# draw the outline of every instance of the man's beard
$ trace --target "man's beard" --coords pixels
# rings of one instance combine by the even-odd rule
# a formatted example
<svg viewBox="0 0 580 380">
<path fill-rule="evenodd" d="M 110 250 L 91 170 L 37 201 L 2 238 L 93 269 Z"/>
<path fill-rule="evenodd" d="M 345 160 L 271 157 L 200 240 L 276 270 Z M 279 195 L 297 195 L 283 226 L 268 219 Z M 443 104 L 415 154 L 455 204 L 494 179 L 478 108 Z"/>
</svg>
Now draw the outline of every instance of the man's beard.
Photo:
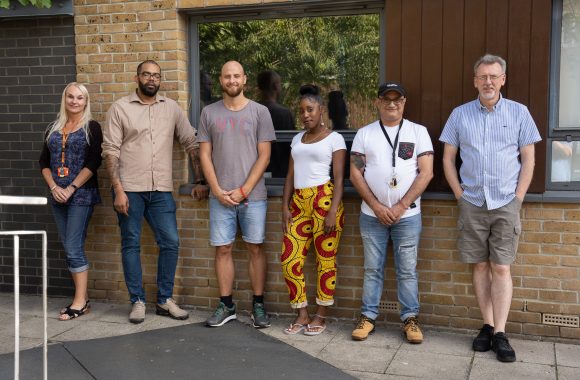
<svg viewBox="0 0 580 380">
<path fill-rule="evenodd" d="M 159 89 L 160 85 L 157 85 L 153 84 L 154 88 L 154 90 L 149 89 L 146 84 L 143 84 L 143 83 L 139 81 L 139 88 L 142 94 L 148 97 L 154 97 L 157 93 Z"/>
<path fill-rule="evenodd" d="M 241 94 L 243 90 L 243 86 L 233 87 L 227 88 L 229 87 L 222 86 L 222 88 L 223 92 L 227 93 L 228 96 L 233 98 L 236 97 Z"/>
</svg>

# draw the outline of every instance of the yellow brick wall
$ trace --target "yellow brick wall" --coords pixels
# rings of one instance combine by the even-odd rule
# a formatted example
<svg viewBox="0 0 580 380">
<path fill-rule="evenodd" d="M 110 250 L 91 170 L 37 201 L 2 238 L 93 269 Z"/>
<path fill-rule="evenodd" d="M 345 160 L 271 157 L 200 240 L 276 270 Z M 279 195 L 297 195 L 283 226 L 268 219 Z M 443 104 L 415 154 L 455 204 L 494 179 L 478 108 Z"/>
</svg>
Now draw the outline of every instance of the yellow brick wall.
<svg viewBox="0 0 580 380">
<path fill-rule="evenodd" d="M 75 4 L 75 23 L 78 81 L 88 84 L 95 118 L 102 122 L 110 103 L 136 88 L 133 80 L 137 64 L 148 58 L 159 62 L 163 71 L 162 93 L 178 101 L 185 111 L 189 104 L 186 18 L 175 9 L 223 5 L 267 3 L 271 1 L 186 0 L 136 1 L 104 0 L 77 0 Z M 513 268 L 514 298 L 507 328 L 509 332 L 530 335 L 580 339 L 580 329 L 541 325 L 542 313 L 580 315 L 580 204 L 525 203 L 522 210 L 523 228 L 517 260 Z M 459 263 L 455 246 L 457 209 L 452 201 L 423 201 L 423 230 L 418 264 L 423 322 L 431 325 L 475 329 L 481 326 L 480 314 L 473 295 L 469 265 Z M 208 202 L 196 202 L 189 197 L 176 195 L 178 224 L 181 241 L 180 255 L 175 284 L 175 296 L 178 302 L 192 306 L 210 308 L 215 306 L 218 293 L 214 270 L 214 250 L 208 244 Z M 128 298 L 121 265 L 119 232 L 105 173 L 101 170 L 103 205 L 96 208 L 89 230 L 86 249 L 92 266 L 90 273 L 90 298 L 125 302 Z M 336 302 L 331 315 L 338 317 L 355 318 L 359 312 L 361 293 L 363 256 L 358 227 L 359 199 L 345 199 L 346 224 L 338 259 L 338 280 Z M 282 236 L 280 222 L 281 199 L 270 198 L 265 249 L 268 256 L 268 278 L 266 299 L 270 313 L 290 313 L 286 290 L 279 263 Z M 233 294 L 242 310 L 250 308 L 251 292 L 247 272 L 247 255 L 243 242 L 237 241 L 235 249 L 236 279 Z M 157 250 L 150 229 L 145 225 L 142 243 L 142 260 L 147 299 L 154 302 Z M 174 153 L 174 180 L 176 189 L 187 180 L 187 159 L 177 144 Z M 396 283 L 391 256 L 386 269 L 385 300 L 396 301 Z M 307 271 L 308 284 L 315 284 L 314 258 L 310 256 Z M 385 313 L 389 321 L 397 321 L 396 313 Z"/>
</svg>

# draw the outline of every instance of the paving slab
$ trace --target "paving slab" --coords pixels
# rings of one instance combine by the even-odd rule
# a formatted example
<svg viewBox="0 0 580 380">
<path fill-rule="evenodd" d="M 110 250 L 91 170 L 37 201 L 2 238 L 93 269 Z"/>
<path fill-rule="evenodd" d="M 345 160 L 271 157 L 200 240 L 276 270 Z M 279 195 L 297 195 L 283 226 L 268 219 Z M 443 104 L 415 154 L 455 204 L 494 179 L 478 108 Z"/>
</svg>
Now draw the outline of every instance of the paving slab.
<svg viewBox="0 0 580 380">
<path fill-rule="evenodd" d="M 580 345 L 575 345 L 556 343 L 555 346 L 557 364 L 560 365 L 570 367 L 580 368 Z"/>
<path fill-rule="evenodd" d="M 558 366 L 558 380 L 576 380 L 580 379 L 580 368 L 576 367 L 570 367 Z"/>
<path fill-rule="evenodd" d="M 470 357 L 432 353 L 417 351 L 411 351 L 402 349 L 397 352 L 386 372 L 387 374 L 401 376 L 412 376 L 424 379 L 443 379 L 450 380 L 459 379 L 463 380 L 467 378 L 471 363 Z"/>
<path fill-rule="evenodd" d="M 424 329 L 424 340 L 422 344 L 410 344 L 406 342 L 401 345 L 401 350 L 425 352 L 469 357 L 473 357 L 472 342 L 472 337 L 465 335 L 453 334 L 434 331 L 431 331 Z"/>
<path fill-rule="evenodd" d="M 386 374 L 380 374 L 367 372 L 351 371 L 344 371 L 347 373 L 360 380 L 407 380 L 420 379 L 416 377 L 406 376 L 401 376 Z"/>
<path fill-rule="evenodd" d="M 77 380 L 94 379 L 75 359 L 62 344 L 48 346 L 48 379 L 57 378 L 61 380 Z M 22 351 L 20 354 L 20 379 L 42 379 L 43 370 L 42 347 L 37 349 Z M 9 379 L 13 378 L 14 370 L 14 359 L 13 354 L 0 355 L 0 379 Z"/>
<path fill-rule="evenodd" d="M 504 363 L 500 362 L 496 359 L 485 359 L 477 357 L 474 360 L 469 378 L 469 380 L 509 379 L 512 380 L 527 380 L 531 379 L 538 380 L 556 380 L 556 370 L 554 366 L 522 362 Z"/>
<path fill-rule="evenodd" d="M 364 371 L 378 373 L 384 373 L 397 351 L 393 349 L 388 349 L 372 346 L 363 347 L 359 345 L 358 346 L 351 344 L 347 345 L 343 344 L 328 344 L 322 351 L 318 357 L 322 360 L 344 370 Z"/>
<path fill-rule="evenodd" d="M 554 343 L 549 342 L 526 340 L 515 340 L 511 339 L 510 342 L 516 353 L 517 361 L 540 364 L 555 365 L 555 356 Z"/>
<path fill-rule="evenodd" d="M 0 341 L 0 354 L 14 354 L 15 343 L 14 336 L 9 336 L 3 335 Z M 43 346 L 43 339 L 39 338 L 25 338 L 21 337 L 19 342 L 20 346 L 20 350 L 26 350 Z M 0 379 L 2 379 L 1 375 Z"/>
</svg>

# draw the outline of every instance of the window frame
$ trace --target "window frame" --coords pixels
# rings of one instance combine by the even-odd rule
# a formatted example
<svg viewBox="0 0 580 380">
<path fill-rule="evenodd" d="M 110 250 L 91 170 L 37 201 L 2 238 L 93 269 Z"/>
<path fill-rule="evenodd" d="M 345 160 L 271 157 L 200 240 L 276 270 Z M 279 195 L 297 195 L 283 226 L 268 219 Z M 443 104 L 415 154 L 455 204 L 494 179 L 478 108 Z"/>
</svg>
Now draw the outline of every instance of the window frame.
<svg viewBox="0 0 580 380">
<path fill-rule="evenodd" d="M 580 191 L 580 181 L 562 182 L 552 182 L 552 141 L 558 141 L 563 142 L 580 141 L 580 129 L 568 128 L 559 128 L 559 114 L 560 80 L 561 54 L 562 33 L 563 0 L 557 0 L 552 3 L 552 39 L 550 57 L 551 64 L 550 69 L 550 84 L 549 89 L 550 93 L 549 102 L 549 122 L 546 145 L 546 180 L 545 184 L 547 192 L 554 191 Z"/>
<path fill-rule="evenodd" d="M 384 82 L 386 77 L 386 29 L 384 13 L 385 7 L 385 0 L 336 0 L 332 2 L 318 1 L 311 1 L 266 4 L 262 5 L 211 7 L 182 11 L 188 15 L 188 46 L 189 58 L 188 71 L 190 98 L 188 114 L 194 126 L 199 125 L 201 106 L 197 98 L 200 91 L 200 84 L 199 71 L 200 67 L 199 56 L 199 24 L 224 21 L 230 22 L 284 18 L 319 17 L 332 16 L 348 16 L 370 14 L 377 14 L 379 18 L 379 83 Z M 287 131 L 276 131 L 278 141 L 286 141 L 289 137 Z M 268 179 L 268 185 L 283 185 L 283 179 Z M 189 174 L 190 184 L 196 180 L 190 164 Z M 354 133 L 348 134 L 354 136 Z"/>
</svg>

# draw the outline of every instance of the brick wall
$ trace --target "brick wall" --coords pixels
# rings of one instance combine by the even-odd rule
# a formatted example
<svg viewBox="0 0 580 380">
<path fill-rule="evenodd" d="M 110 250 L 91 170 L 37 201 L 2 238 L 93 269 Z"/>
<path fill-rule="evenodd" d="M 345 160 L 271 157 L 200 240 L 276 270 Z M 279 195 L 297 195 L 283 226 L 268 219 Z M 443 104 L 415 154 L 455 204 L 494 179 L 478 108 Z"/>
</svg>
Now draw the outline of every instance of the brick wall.
<svg viewBox="0 0 580 380">
<path fill-rule="evenodd" d="M 134 89 L 133 78 L 137 64 L 145 59 L 155 59 L 161 64 L 164 75 L 162 92 L 178 101 L 186 110 L 188 101 L 186 19 L 176 12 L 176 1 L 144 1 L 88 0 L 75 5 L 76 56 L 78 80 L 88 84 L 92 95 L 96 119 L 102 121 L 110 103 Z M 541 325 L 542 313 L 579 315 L 580 273 L 580 204 L 525 203 L 522 212 L 524 229 L 522 234 L 517 262 L 513 267 L 514 283 L 514 298 L 508 325 L 508 332 L 530 335 L 580 339 L 579 329 Z M 423 212 L 424 228 L 419 256 L 419 271 L 422 311 L 422 319 L 426 324 L 462 328 L 478 328 L 481 322 L 471 287 L 470 266 L 459 263 L 455 246 L 457 208 L 452 201 L 425 201 Z M 186 196 L 176 196 L 181 246 L 175 292 L 178 302 L 197 307 L 210 308 L 215 306 L 218 293 L 214 270 L 214 249 L 208 245 L 208 215 L 207 202 L 197 202 Z M 121 266 L 119 233 L 108 190 L 108 181 L 101 170 L 104 204 L 96 208 L 89 230 L 86 249 L 92 265 L 90 275 L 90 298 L 124 302 L 128 299 Z M 339 252 L 339 266 L 336 304 L 332 311 L 332 316 L 354 318 L 359 314 L 362 279 L 362 249 L 358 228 L 359 199 L 345 199 L 346 225 Z M 266 298 L 270 312 L 289 313 L 286 289 L 278 262 L 281 248 L 280 197 L 272 197 L 270 201 L 265 249 L 268 256 L 268 280 Z M 237 241 L 235 248 L 236 277 L 234 296 L 242 310 L 250 308 L 251 292 L 247 272 L 247 255 L 243 242 Z M 157 251 L 150 229 L 144 226 L 142 263 L 144 268 L 144 280 L 148 301 L 155 301 L 155 282 Z M 187 178 L 187 160 L 178 146 L 174 151 L 174 177 L 176 190 Z M 240 4 L 256 4 L 264 1 L 180 0 L 178 6 L 182 8 Z M 396 286 L 392 257 L 387 264 L 384 300 L 396 302 Z M 308 284 L 314 284 L 315 277 L 313 257 L 309 257 L 307 272 Z M 397 321 L 397 314 L 390 312 L 382 315 L 391 321 Z M 310 286 L 311 302 L 313 290 Z"/>
<path fill-rule="evenodd" d="M 43 133 L 48 123 L 54 120 L 59 109 L 62 91 L 67 82 L 74 81 L 76 76 L 73 19 L 69 17 L 2 20 L 0 26 L 0 194 L 11 195 L 48 196 L 48 191 L 38 168 L 38 158 L 42 145 Z M 69 294 L 71 287 L 70 276 L 64 264 L 62 249 L 57 240 L 57 233 L 49 207 L 0 206 L 0 230 L 31 229 L 48 231 L 49 243 L 50 294 Z M 41 261 L 40 240 L 32 236 L 21 239 L 21 290 L 32 293 L 39 292 L 41 281 Z M 0 290 L 11 290 L 13 281 L 12 238 L 1 238 L 0 243 Z"/>
</svg>

